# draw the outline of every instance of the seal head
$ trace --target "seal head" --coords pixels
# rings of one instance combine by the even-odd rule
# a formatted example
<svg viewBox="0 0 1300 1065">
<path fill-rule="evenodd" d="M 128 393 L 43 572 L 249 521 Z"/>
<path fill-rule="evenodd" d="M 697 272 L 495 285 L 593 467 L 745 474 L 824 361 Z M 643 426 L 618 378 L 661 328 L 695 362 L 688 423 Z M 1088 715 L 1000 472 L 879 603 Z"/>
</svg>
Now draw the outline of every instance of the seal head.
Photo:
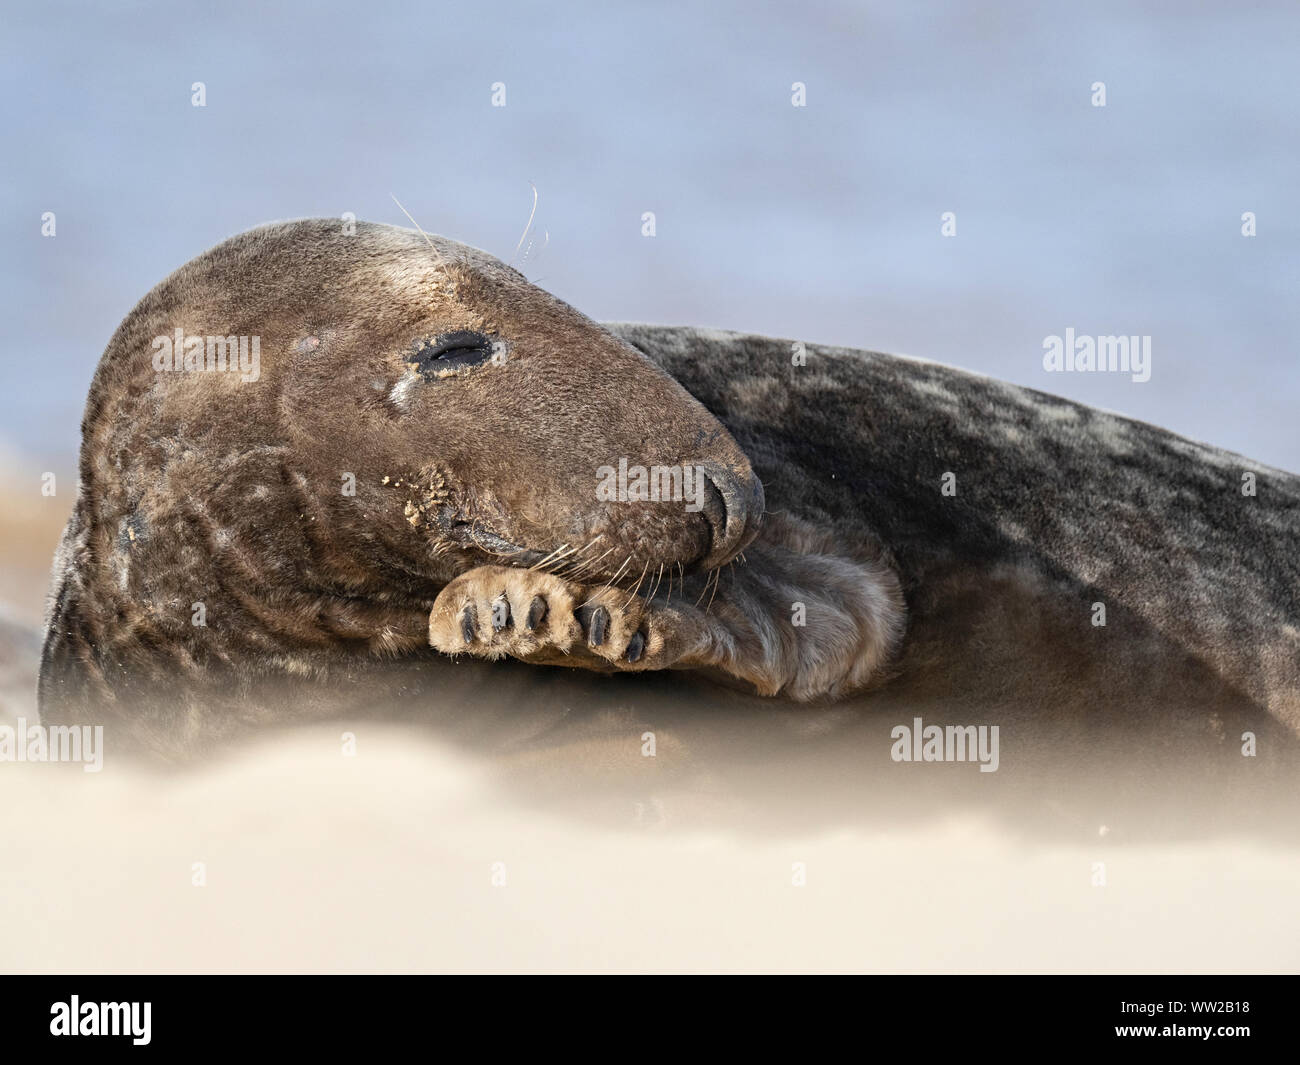
<svg viewBox="0 0 1300 1065">
<path fill-rule="evenodd" d="M 445 583 L 485 561 L 522 567 L 565 558 L 588 580 L 628 583 L 647 573 L 714 569 L 735 557 L 755 536 L 763 510 L 763 490 L 742 450 L 708 410 L 643 354 L 493 257 L 450 241 L 387 225 L 309 220 L 263 226 L 220 244 L 164 280 L 125 318 L 100 361 L 83 420 L 80 494 L 56 567 L 41 688 L 48 717 L 59 686 L 92 680 L 102 699 L 115 698 L 130 660 L 150 656 L 208 672 L 221 665 L 242 676 L 241 657 L 298 663 L 305 649 L 326 650 L 339 636 L 396 651 L 423 644 L 424 613 Z"/>
</svg>

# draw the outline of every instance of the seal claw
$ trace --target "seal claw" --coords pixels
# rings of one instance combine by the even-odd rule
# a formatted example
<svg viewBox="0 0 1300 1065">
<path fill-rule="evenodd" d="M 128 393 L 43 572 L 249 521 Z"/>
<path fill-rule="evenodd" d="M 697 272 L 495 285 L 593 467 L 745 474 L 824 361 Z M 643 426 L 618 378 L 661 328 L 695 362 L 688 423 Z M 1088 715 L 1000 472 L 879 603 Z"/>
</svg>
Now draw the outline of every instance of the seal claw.
<svg viewBox="0 0 1300 1065">
<path fill-rule="evenodd" d="M 629 643 L 625 655 L 625 659 L 630 663 L 635 663 L 641 658 L 644 652 L 646 643 L 645 635 L 640 631 L 634 633 Z"/>
<path fill-rule="evenodd" d="M 535 630 L 545 617 L 548 611 L 548 604 L 543 596 L 535 596 L 531 603 L 525 621 L 525 629 L 530 632 Z"/>
<path fill-rule="evenodd" d="M 511 625 L 512 619 L 510 604 L 506 592 L 502 591 L 492 605 L 492 627 L 495 632 L 500 632 Z"/>
<path fill-rule="evenodd" d="M 590 615 L 588 634 L 589 643 L 593 646 L 601 646 L 604 642 L 609 628 L 610 620 L 609 612 L 603 607 L 597 607 Z"/>
</svg>

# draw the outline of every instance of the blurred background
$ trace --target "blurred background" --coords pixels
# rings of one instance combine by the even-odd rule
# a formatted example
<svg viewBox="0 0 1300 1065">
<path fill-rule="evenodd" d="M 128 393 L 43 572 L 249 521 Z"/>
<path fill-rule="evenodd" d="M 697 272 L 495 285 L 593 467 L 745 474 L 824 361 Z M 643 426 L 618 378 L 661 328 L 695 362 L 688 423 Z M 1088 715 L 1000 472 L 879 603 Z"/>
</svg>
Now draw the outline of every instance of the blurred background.
<svg viewBox="0 0 1300 1065">
<path fill-rule="evenodd" d="M 94 366 L 120 319 L 164 276 L 221 239 L 271 219 L 342 215 L 406 225 L 394 193 L 425 228 L 512 259 L 538 190 L 535 250 L 515 260 L 529 277 L 594 318 L 713 326 L 925 357 L 1103 406 L 1292 470 L 1300 469 L 1298 126 L 1300 7 L 1288 2 L 611 4 L 68 3 L 6 3 L 0 82 L 4 144 L 0 331 L 0 713 L 31 715 L 39 619 L 52 550 L 73 497 L 79 420 Z M 761 772 L 748 769 L 745 732 L 730 776 L 664 732 L 656 759 L 639 757 L 640 730 L 623 727 L 640 687 L 556 716 L 605 726 L 609 743 L 519 749 L 486 763 L 428 729 L 356 725 L 358 757 L 342 757 L 336 725 L 262 737 L 254 747 L 188 773 L 0 765 L 0 908 L 9 918 L 0 971 L 744 970 L 1294 972 L 1300 953 L 1293 795 L 1283 798 L 1274 833 L 1248 790 L 1226 808 L 1203 781 L 1204 801 L 1171 814 L 1156 791 L 1146 813 L 1099 778 L 1072 799 L 1054 770 L 1023 788 L 998 773 L 1002 816 L 961 764 L 922 778 L 884 760 L 882 744 L 849 747 L 825 768 L 801 739 L 837 746 L 836 720 L 774 710 L 763 721 L 777 752 Z M 1152 378 L 1044 373 L 1043 339 L 1075 332 L 1152 336 Z M 505 704 L 535 701 L 545 682 L 522 668 L 493 675 Z M 708 724 L 716 695 L 674 710 Z M 1132 751 L 1138 784 L 1160 752 Z M 42 473 L 57 473 L 57 494 L 41 495 Z M 191 106 L 192 83 L 204 82 L 207 106 Z M 806 85 L 806 107 L 792 107 L 792 83 Z M 56 236 L 41 236 L 43 213 L 56 213 Z M 1257 236 L 1242 236 L 1242 213 L 1255 213 Z M 943 213 L 956 214 L 956 236 L 940 235 Z"/>
<path fill-rule="evenodd" d="M 921 356 L 1101 405 L 1288 469 L 1300 468 L 1298 240 L 1300 11 L 1293 2 L 680 4 L 376 3 L 9 3 L 0 47 L 6 156 L 0 286 L 6 294 L 0 374 L 0 445 L 45 470 L 71 462 L 89 377 L 117 322 L 164 275 L 225 237 L 271 219 L 354 215 L 407 225 L 389 195 L 396 194 L 424 227 L 510 259 L 539 189 L 536 229 L 550 240 L 523 272 L 595 319 L 706 325 Z M 1151 335 L 1153 376 L 1045 374 L 1042 339 L 1071 327 L 1081 334 Z M 57 237 L 41 237 L 44 211 L 57 213 Z M 1255 212 L 1258 236 L 1242 237 L 1241 214 Z M 955 212 L 957 236 L 941 237 L 941 214 Z M 206 107 L 191 106 L 193 82 L 206 84 Z M 793 82 L 806 84 L 806 107 L 791 106 Z M 656 214 L 656 236 L 641 236 L 644 211 Z M 506 85 L 506 107 L 491 106 L 495 82 Z M 1091 104 L 1096 81 L 1106 84 L 1106 107 Z"/>
</svg>

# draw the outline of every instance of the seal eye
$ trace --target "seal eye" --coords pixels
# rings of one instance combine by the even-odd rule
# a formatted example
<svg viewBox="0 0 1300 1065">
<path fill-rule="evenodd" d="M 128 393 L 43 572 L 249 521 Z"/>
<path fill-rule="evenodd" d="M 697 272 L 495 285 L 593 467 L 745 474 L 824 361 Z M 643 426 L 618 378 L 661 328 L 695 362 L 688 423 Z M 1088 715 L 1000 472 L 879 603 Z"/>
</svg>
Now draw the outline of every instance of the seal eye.
<svg viewBox="0 0 1300 1065">
<path fill-rule="evenodd" d="M 436 377 L 461 368 L 479 365 L 488 361 L 493 357 L 495 346 L 491 338 L 479 333 L 470 331 L 454 331 L 419 343 L 416 350 L 406 358 L 424 377 Z"/>
</svg>

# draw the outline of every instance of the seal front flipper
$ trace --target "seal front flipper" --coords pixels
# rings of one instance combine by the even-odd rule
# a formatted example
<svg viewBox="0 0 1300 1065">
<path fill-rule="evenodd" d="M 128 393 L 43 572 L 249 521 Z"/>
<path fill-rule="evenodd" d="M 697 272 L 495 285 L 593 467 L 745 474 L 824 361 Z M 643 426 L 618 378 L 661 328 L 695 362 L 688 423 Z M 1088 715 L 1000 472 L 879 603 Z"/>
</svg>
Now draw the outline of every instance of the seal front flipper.
<svg viewBox="0 0 1300 1065">
<path fill-rule="evenodd" d="M 492 659 L 511 657 L 533 664 L 567 666 L 605 672 L 679 668 L 712 663 L 717 624 L 702 612 L 636 596 L 623 589 L 598 585 L 584 586 L 541 571 L 489 565 L 472 569 L 453 580 L 439 593 L 429 618 L 429 643 L 447 655 L 466 654 Z"/>
<path fill-rule="evenodd" d="M 489 658 L 512 657 L 535 664 L 567 666 L 605 672 L 674 669 L 715 671 L 743 682 L 759 694 L 804 700 L 844 697 L 883 678 L 900 643 L 906 614 L 897 577 L 882 551 L 837 552 L 828 537 L 789 519 L 773 520 L 739 562 L 694 578 L 677 596 L 644 598 L 617 587 L 577 585 L 545 572 L 496 566 L 477 567 L 456 578 L 440 592 L 430 616 L 430 644 L 440 652 Z"/>
<path fill-rule="evenodd" d="M 842 698 L 887 680 L 903 639 L 907 613 L 899 579 L 888 552 L 869 537 L 846 544 L 830 532 L 782 514 L 768 514 L 760 534 L 739 559 L 714 573 L 712 591 L 705 577 L 704 622 L 712 636 L 707 654 L 688 655 L 676 668 L 709 668 L 742 679 L 760 695 L 779 695 L 799 701 Z"/>
</svg>

